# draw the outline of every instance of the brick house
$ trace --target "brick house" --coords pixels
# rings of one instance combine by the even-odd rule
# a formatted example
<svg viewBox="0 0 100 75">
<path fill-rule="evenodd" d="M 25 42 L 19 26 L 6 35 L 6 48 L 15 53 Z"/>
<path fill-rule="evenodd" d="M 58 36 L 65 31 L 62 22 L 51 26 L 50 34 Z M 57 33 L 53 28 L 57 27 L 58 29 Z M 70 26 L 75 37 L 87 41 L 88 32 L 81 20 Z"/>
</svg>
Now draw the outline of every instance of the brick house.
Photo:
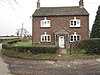
<svg viewBox="0 0 100 75">
<path fill-rule="evenodd" d="M 84 39 L 89 38 L 89 14 L 85 8 L 84 9 L 84 4 L 83 0 L 80 0 L 79 2 L 79 6 L 62 7 L 40 7 L 40 1 L 38 0 L 37 4 L 37 8 L 35 12 L 33 13 L 32 18 L 32 43 L 35 44 L 53 45 L 57 45 L 61 48 L 67 48 L 69 47 L 69 43 L 71 43 L 77 40 L 81 40 Z"/>
</svg>

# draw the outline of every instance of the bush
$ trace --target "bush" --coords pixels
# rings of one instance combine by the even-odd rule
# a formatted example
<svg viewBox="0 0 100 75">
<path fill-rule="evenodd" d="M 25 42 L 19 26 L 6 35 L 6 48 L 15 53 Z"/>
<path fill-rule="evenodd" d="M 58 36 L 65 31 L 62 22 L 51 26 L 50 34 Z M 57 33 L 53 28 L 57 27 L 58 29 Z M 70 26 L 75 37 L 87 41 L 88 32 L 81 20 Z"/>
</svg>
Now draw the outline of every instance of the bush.
<svg viewBox="0 0 100 75">
<path fill-rule="evenodd" d="M 23 39 L 17 39 L 15 40 L 11 40 L 6 43 L 11 44 L 13 44 L 19 42 L 23 41 L 21 40 Z"/>
<path fill-rule="evenodd" d="M 16 46 L 12 45 L 12 40 L 10 44 L 10 42 L 6 43 L 5 43 L 2 45 L 3 49 L 8 50 L 16 51 L 21 52 L 26 52 L 39 53 L 56 53 L 58 49 L 58 47 L 56 46 L 41 46 L 43 45 L 39 46 L 35 46 L 37 45 L 31 46 Z M 15 43 L 14 41 L 13 43 Z"/>
<path fill-rule="evenodd" d="M 75 48 L 79 50 L 86 50 L 86 53 L 89 54 L 100 54 L 100 38 L 93 38 L 89 39 L 83 40 L 73 43 L 73 50 Z"/>
</svg>

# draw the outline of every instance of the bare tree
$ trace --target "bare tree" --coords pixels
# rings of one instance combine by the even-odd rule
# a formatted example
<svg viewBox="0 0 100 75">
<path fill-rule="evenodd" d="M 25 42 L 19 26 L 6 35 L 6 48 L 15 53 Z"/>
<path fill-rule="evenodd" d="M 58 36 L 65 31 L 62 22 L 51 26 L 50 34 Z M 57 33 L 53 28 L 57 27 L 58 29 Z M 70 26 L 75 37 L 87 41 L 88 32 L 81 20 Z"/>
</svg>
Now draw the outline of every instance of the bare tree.
<svg viewBox="0 0 100 75">
<path fill-rule="evenodd" d="M 16 32 L 17 36 L 24 37 L 26 37 L 30 35 L 29 31 L 28 31 L 24 28 L 23 27 L 23 22 L 22 24 L 22 28 L 16 30 Z"/>
</svg>

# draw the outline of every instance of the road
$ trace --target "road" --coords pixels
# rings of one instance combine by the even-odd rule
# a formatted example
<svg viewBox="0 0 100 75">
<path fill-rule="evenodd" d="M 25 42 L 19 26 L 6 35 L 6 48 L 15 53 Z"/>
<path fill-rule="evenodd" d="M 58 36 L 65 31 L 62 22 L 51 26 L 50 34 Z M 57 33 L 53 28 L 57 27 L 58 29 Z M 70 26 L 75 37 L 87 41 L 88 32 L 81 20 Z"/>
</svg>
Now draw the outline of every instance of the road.
<svg viewBox="0 0 100 75">
<path fill-rule="evenodd" d="M 0 43 L 0 50 L 2 50 L 2 43 Z"/>
<path fill-rule="evenodd" d="M 10 72 L 10 70 L 8 68 L 8 64 L 6 64 L 3 60 L 1 56 L 2 44 L 0 44 L 0 75 L 11 75 Z"/>
<path fill-rule="evenodd" d="M 100 75 L 100 62 L 97 62 L 96 59 L 86 59 L 80 60 L 66 61 L 68 60 L 60 61 L 54 61 L 44 60 L 40 60 L 26 59 L 14 58 L 3 56 L 3 58 L 5 61 L 5 62 L 9 64 L 9 68 L 12 74 L 17 75 Z"/>
<path fill-rule="evenodd" d="M 61 61 L 57 61 L 41 60 L 26 59 L 14 58 L 8 57 L 0 54 L 0 75 L 11 75 L 10 72 L 14 75 L 100 75 L 100 59 L 87 59 L 68 61 L 67 60 Z M 0 46 L 2 46 L 2 44 L 0 44 Z M 2 47 L 0 47 L 1 50 L 2 48 Z M 8 68 L 9 66 L 9 70 Z M 9 64 L 6 64 L 7 63 Z"/>
</svg>

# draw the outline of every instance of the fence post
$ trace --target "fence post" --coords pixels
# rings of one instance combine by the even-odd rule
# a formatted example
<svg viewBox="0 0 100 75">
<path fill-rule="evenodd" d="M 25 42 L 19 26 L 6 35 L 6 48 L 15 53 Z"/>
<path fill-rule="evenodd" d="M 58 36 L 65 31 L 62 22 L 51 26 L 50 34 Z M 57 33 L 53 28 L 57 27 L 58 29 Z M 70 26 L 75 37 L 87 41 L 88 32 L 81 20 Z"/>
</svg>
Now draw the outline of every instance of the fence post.
<svg viewBox="0 0 100 75">
<path fill-rule="evenodd" d="M 71 51 L 72 48 L 72 44 L 70 42 L 70 56 L 72 54 Z"/>
</svg>

